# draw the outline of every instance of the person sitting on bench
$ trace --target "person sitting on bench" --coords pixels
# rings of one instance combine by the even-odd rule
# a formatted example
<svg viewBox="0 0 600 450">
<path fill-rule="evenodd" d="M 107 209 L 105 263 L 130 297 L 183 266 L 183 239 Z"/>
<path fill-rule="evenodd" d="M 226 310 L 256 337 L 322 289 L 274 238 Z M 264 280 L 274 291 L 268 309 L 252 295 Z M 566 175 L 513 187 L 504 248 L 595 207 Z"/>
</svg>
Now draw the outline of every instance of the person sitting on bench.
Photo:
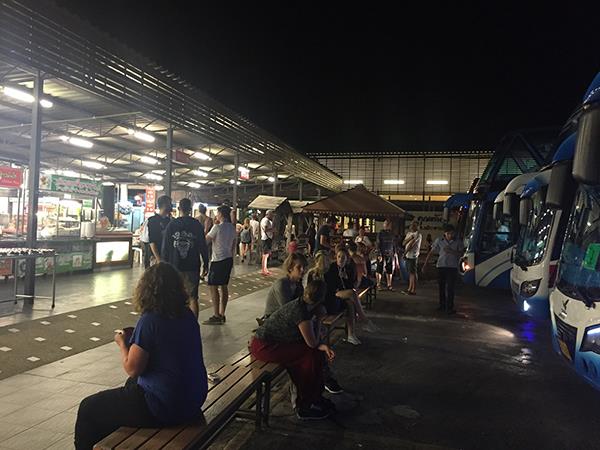
<svg viewBox="0 0 600 450">
<path fill-rule="evenodd" d="M 208 392 L 207 375 L 203 360 L 202 344 L 198 322 L 188 303 L 188 296 L 179 272 L 168 263 L 160 262 L 146 270 L 137 284 L 133 298 L 134 305 L 141 315 L 135 329 L 128 328 L 115 335 L 115 340 L 121 351 L 123 367 L 129 378 L 123 387 L 100 392 L 86 398 L 80 403 L 75 426 L 75 446 L 77 450 L 92 449 L 93 445 L 122 426 L 144 428 L 153 428 L 184 423 L 201 416 L 203 404 Z"/>
<path fill-rule="evenodd" d="M 298 253 L 291 253 L 286 259 L 283 264 L 283 268 L 287 275 L 275 281 L 268 292 L 264 317 L 265 318 L 269 316 L 283 305 L 302 296 L 303 292 L 303 287 L 302 282 L 305 270 L 307 266 L 307 261 L 305 257 Z"/>
<path fill-rule="evenodd" d="M 316 308 L 324 301 L 327 288 L 323 280 L 312 280 L 307 286 L 302 297 L 285 304 L 274 312 L 257 330 L 251 341 L 250 348 L 251 354 L 260 361 L 279 363 L 285 367 L 297 389 L 296 412 L 297 417 L 302 420 L 317 420 L 326 418 L 335 411 L 333 403 L 322 396 L 324 389 L 324 369 L 327 360 L 332 361 L 336 355 L 329 346 L 320 342 L 313 320 Z"/>
<path fill-rule="evenodd" d="M 364 257 L 358 250 L 358 244 L 351 242 L 347 245 L 350 258 L 350 264 L 353 264 L 354 268 L 354 273 L 356 274 L 355 287 L 356 289 L 360 289 L 369 288 L 375 285 L 372 280 L 368 278 L 367 273 L 367 268 L 366 261 Z"/>
</svg>

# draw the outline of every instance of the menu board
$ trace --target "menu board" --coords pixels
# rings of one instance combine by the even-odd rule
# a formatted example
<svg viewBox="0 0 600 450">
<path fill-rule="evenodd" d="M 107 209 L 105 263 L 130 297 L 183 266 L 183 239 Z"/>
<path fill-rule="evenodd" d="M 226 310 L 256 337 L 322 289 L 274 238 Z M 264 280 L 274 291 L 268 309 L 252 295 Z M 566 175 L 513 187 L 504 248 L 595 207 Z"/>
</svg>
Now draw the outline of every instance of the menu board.
<svg viewBox="0 0 600 450">
<path fill-rule="evenodd" d="M 21 169 L 3 166 L 0 166 L 0 187 L 15 188 L 20 188 L 23 182 L 23 170 Z"/>
<path fill-rule="evenodd" d="M 40 190 L 47 190 L 51 191 L 94 196 L 98 196 L 100 193 L 100 183 L 93 180 L 74 178 L 57 175 L 42 175 L 40 178 Z"/>
</svg>

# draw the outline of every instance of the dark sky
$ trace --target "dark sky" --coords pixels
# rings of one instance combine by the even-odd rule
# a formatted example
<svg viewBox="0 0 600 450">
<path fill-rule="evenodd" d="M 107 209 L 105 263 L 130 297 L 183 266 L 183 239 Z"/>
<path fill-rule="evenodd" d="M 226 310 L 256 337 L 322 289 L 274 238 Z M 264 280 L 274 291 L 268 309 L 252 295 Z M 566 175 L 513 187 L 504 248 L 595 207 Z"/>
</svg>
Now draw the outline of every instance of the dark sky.
<svg viewBox="0 0 600 450">
<path fill-rule="evenodd" d="M 56 0 L 60 4 L 141 53 L 177 73 L 214 98 L 250 118 L 254 122 L 303 152 L 463 149 L 491 147 L 510 129 L 561 125 L 579 101 L 587 85 L 600 68 L 600 29 L 593 20 L 597 12 L 578 2 L 553 9 L 550 2 L 491 2 L 459 6 L 454 2 L 364 2 L 338 4 L 301 2 L 294 6 L 256 5 L 263 2 L 117 1 Z"/>
</svg>

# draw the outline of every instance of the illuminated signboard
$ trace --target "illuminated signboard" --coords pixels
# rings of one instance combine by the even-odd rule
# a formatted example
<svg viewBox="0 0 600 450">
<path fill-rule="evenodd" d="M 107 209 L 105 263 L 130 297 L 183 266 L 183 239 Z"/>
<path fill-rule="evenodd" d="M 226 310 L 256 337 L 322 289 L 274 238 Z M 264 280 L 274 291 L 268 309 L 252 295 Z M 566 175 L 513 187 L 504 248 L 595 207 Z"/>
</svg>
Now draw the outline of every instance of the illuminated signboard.
<svg viewBox="0 0 600 450">
<path fill-rule="evenodd" d="M 248 168 L 244 167 L 239 167 L 239 179 L 244 180 L 249 180 L 250 176 L 250 172 Z"/>
<path fill-rule="evenodd" d="M 23 170 L 16 168 L 0 166 L 0 187 L 15 188 L 20 188 L 23 182 Z"/>
</svg>

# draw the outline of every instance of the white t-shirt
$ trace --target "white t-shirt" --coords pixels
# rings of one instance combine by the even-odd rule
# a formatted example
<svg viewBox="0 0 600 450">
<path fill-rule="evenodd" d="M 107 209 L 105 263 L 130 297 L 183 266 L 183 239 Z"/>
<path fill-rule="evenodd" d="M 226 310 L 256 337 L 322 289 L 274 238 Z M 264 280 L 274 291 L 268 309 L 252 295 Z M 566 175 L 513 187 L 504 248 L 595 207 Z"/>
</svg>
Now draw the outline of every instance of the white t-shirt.
<svg viewBox="0 0 600 450">
<path fill-rule="evenodd" d="M 364 237 L 357 236 L 355 239 L 355 243 L 362 243 L 366 246 L 370 248 L 374 246 L 373 245 L 370 240 L 368 236 L 365 235 Z"/>
<path fill-rule="evenodd" d="M 422 235 L 418 232 L 411 232 L 407 233 L 406 237 L 404 242 L 406 242 L 416 235 L 416 238 L 411 245 L 407 245 L 405 248 L 406 251 L 405 256 L 406 258 L 415 259 L 419 257 L 422 239 Z"/>
<path fill-rule="evenodd" d="M 259 238 L 260 228 L 260 223 L 256 220 L 252 219 L 251 221 L 250 219 L 250 227 L 252 231 L 252 235 L 255 241 L 256 240 Z"/>
<path fill-rule="evenodd" d="M 271 229 L 271 231 L 266 231 L 267 227 L 268 228 L 272 228 L 273 225 L 272 221 L 270 220 L 266 217 L 265 217 L 260 221 L 261 240 L 273 239 L 273 230 Z"/>
<path fill-rule="evenodd" d="M 217 262 L 233 257 L 233 243 L 236 238 L 236 228 L 232 223 L 228 222 L 214 225 L 206 236 L 212 238 L 212 256 L 211 261 Z"/>
<path fill-rule="evenodd" d="M 343 237 L 348 237 L 354 239 L 358 235 L 358 231 L 353 228 L 352 228 L 345 230 L 343 233 Z"/>
</svg>

